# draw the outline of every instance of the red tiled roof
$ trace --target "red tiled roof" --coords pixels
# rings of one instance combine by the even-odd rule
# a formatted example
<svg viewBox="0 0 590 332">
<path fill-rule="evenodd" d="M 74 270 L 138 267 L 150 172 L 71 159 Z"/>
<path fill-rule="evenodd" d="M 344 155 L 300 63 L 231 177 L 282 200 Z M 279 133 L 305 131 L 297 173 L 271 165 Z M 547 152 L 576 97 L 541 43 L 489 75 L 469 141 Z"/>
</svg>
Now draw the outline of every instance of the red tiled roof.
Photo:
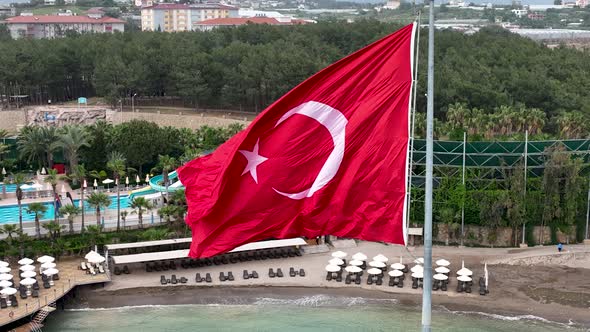
<svg viewBox="0 0 590 332">
<path fill-rule="evenodd" d="M 183 9 L 187 10 L 191 8 L 186 4 L 163 3 L 162 3 L 154 5 L 141 8 L 144 9 L 164 10 L 179 9 Z"/>
<path fill-rule="evenodd" d="M 126 22 L 121 20 L 110 17 L 104 17 L 96 19 L 85 16 L 68 16 L 46 15 L 36 15 L 34 16 L 19 16 L 8 18 L 4 21 L 8 24 L 95 24 L 116 23 L 120 23 L 124 24 Z"/>
<path fill-rule="evenodd" d="M 210 4 L 193 4 L 189 5 L 185 4 L 165 3 L 161 3 L 150 6 L 144 7 L 141 9 L 165 10 L 171 10 L 178 9 L 182 10 L 195 9 L 226 9 L 230 10 L 232 9 L 236 10 L 239 8 L 235 7 L 216 3 Z"/>
<path fill-rule="evenodd" d="M 280 25 L 278 24 L 282 24 L 274 18 L 262 17 L 254 17 L 250 18 L 218 18 L 200 21 L 195 25 L 205 25 L 226 26 L 230 26 L 243 25 L 248 23 L 259 24 Z"/>
</svg>

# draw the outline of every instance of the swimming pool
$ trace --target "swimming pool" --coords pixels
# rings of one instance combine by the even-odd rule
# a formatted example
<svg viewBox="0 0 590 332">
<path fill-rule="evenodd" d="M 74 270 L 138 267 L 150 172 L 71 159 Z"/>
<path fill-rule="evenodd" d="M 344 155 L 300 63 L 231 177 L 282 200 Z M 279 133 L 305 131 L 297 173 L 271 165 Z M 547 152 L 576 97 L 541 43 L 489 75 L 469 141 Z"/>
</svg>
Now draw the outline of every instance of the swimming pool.
<svg viewBox="0 0 590 332">
<path fill-rule="evenodd" d="M 6 193 L 12 193 L 16 192 L 16 184 L 7 184 L 1 183 L 0 186 L 0 192 L 4 192 L 3 191 L 4 186 L 6 189 Z M 23 189 L 23 191 L 35 191 L 36 189 L 31 188 L 29 189 Z M 31 183 L 27 183 L 28 185 L 33 184 Z"/>
<path fill-rule="evenodd" d="M 0 224 L 19 223 L 18 210 L 19 212 L 18 205 L 9 205 L 5 206 L 0 206 Z M 44 202 L 43 204 L 47 206 L 47 210 L 40 220 L 49 220 L 54 218 L 54 208 L 52 200 L 51 202 Z M 34 221 L 34 214 L 28 214 L 26 211 L 28 204 L 22 204 L 22 208 L 23 222 L 29 222 Z M 128 196 L 120 196 L 120 205 L 122 209 L 130 207 L 130 201 Z M 106 209 L 117 209 L 117 201 L 116 197 L 111 197 L 111 203 Z M 85 212 L 88 214 L 94 211 L 85 200 Z M 76 206 L 79 206 L 79 200 L 77 199 L 73 201 Z"/>
</svg>

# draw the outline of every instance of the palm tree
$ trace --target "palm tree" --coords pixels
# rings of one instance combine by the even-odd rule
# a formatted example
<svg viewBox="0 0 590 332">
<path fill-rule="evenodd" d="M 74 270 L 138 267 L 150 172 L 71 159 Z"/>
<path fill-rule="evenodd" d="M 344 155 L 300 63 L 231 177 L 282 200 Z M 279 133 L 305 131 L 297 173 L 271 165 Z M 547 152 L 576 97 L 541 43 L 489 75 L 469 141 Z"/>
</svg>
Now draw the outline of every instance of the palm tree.
<svg viewBox="0 0 590 332">
<path fill-rule="evenodd" d="M 449 246 L 450 235 L 451 231 L 455 231 L 458 224 L 456 223 L 455 222 L 456 218 L 456 214 L 453 208 L 451 207 L 444 207 L 438 210 L 438 216 L 440 220 L 441 221 L 447 225 L 447 232 L 446 236 L 445 245 Z"/>
<path fill-rule="evenodd" d="M 51 222 L 44 224 L 43 226 L 49 233 L 53 243 L 54 243 L 61 234 L 61 231 L 62 227 L 59 223 L 55 221 L 51 221 Z"/>
<path fill-rule="evenodd" d="M 126 170 L 125 164 L 126 160 L 124 156 L 119 152 L 113 150 L 108 157 L 107 168 L 113 172 L 113 174 L 117 188 L 117 231 L 121 230 L 120 229 L 120 181 L 122 177 L 126 174 L 125 170 Z"/>
<path fill-rule="evenodd" d="M 40 169 L 45 164 L 51 169 L 53 165 L 53 154 L 57 148 L 56 143 L 58 137 L 55 127 L 40 127 L 32 126 L 30 127 L 25 127 L 20 131 L 17 146 L 22 158 L 26 160 L 29 163 L 37 162 Z"/>
<path fill-rule="evenodd" d="M 559 115 L 556 120 L 560 133 L 561 137 L 567 139 L 580 138 L 584 138 L 588 136 L 589 128 L 590 130 L 588 123 L 590 122 L 587 118 L 585 114 L 579 111 L 573 111 L 571 112 L 565 112 Z"/>
<path fill-rule="evenodd" d="M 89 135 L 85 128 L 77 125 L 64 126 L 55 146 L 62 148 L 66 157 L 69 162 L 69 170 L 74 170 L 78 164 L 79 156 L 79 150 L 83 147 L 90 147 L 90 140 Z"/>
<path fill-rule="evenodd" d="M 68 205 L 63 206 L 59 209 L 59 213 L 63 215 L 67 215 L 67 217 L 69 224 L 69 230 L 70 234 L 74 234 L 74 219 L 77 215 L 81 213 L 81 209 L 80 208 L 75 206 L 75 205 L 68 204 Z"/>
<path fill-rule="evenodd" d="M 135 197 L 132 201 L 131 206 L 134 210 L 134 212 L 138 214 L 139 223 L 139 227 L 143 229 L 143 216 L 144 208 L 147 212 L 147 210 L 151 210 L 153 208 L 152 204 L 143 197 L 139 196 L 141 197 Z"/>
<path fill-rule="evenodd" d="M 49 183 L 51 185 L 53 192 L 53 196 L 54 216 L 54 220 L 57 221 L 58 210 L 56 204 L 57 189 L 57 185 L 59 180 L 59 176 L 56 169 L 49 169 L 44 181 L 45 183 Z"/>
<path fill-rule="evenodd" d="M 126 218 L 128 214 L 128 212 L 126 211 L 121 211 L 120 214 L 120 216 L 123 222 L 123 227 L 125 230 L 125 224 Z"/>
<path fill-rule="evenodd" d="M 19 230 L 15 224 L 6 224 L 1 228 L 0 229 L 0 234 L 6 234 L 7 236 L 8 243 L 11 244 L 13 239 L 13 235 L 19 234 L 18 233 Z"/>
<path fill-rule="evenodd" d="M 159 161 L 156 167 L 157 169 L 161 169 L 163 178 L 163 183 L 166 189 L 166 192 L 167 204 L 169 204 L 168 199 L 168 188 L 170 184 L 169 178 L 168 176 L 169 172 L 175 169 L 177 165 L 177 162 L 175 158 L 167 155 L 159 155 Z"/>
<path fill-rule="evenodd" d="M 23 196 L 23 192 L 20 186 L 25 183 L 25 178 L 24 174 L 20 173 L 18 173 L 14 175 L 14 182 L 16 185 L 16 195 L 19 213 L 19 228 L 21 232 L 23 231 L 22 212 L 22 204 L 21 204 Z"/>
<path fill-rule="evenodd" d="M 85 207 L 84 200 L 85 188 L 84 184 L 87 174 L 87 172 L 84 166 L 85 165 L 77 165 L 73 170 L 71 177 L 73 180 L 79 182 L 81 186 L 80 188 L 81 190 L 81 202 L 82 200 L 81 209 L 81 233 L 83 233 L 85 229 L 85 210 L 84 212 Z"/>
<path fill-rule="evenodd" d="M 34 214 L 35 218 L 35 222 L 36 234 L 37 238 L 40 238 L 41 235 L 40 230 L 40 219 L 47 210 L 47 206 L 46 206 L 39 202 L 35 202 L 28 204 L 27 210 L 26 212 L 30 214 Z"/>
<path fill-rule="evenodd" d="M 111 200 L 107 194 L 98 192 L 94 192 L 89 195 L 87 202 L 88 201 L 89 206 L 96 209 L 97 223 L 97 227 L 101 228 L 100 215 L 100 210 L 101 208 L 105 208 L 109 206 L 111 202 Z"/>
</svg>

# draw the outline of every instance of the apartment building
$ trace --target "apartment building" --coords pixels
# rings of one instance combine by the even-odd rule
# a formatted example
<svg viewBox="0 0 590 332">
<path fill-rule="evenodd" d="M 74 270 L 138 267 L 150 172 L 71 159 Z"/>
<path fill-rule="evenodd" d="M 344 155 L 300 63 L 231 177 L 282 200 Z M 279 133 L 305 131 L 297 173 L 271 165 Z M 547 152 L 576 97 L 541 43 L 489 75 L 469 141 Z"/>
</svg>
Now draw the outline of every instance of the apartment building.
<svg viewBox="0 0 590 332">
<path fill-rule="evenodd" d="M 147 31 L 155 31 L 174 32 L 195 30 L 198 22 L 209 19 L 238 17 L 238 8 L 217 3 L 209 4 L 183 4 L 161 3 L 141 8 L 141 16 L 142 30 Z"/>
<path fill-rule="evenodd" d="M 26 38 L 32 38 L 36 39 L 47 38 L 54 38 L 63 36 L 66 31 L 75 31 L 81 33 L 112 33 L 118 31 L 123 33 L 124 29 L 125 21 L 100 15 L 92 14 L 88 16 L 82 15 L 78 16 L 46 15 L 29 15 L 7 18 L 4 22 L 7 26 L 13 39 Z"/>
</svg>

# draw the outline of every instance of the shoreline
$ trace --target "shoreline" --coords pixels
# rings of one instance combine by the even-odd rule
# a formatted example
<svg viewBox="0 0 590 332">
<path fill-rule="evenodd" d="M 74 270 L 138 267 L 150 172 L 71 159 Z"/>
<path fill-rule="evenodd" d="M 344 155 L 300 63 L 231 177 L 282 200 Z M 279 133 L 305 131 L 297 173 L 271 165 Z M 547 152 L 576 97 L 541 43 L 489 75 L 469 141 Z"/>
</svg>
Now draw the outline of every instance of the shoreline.
<svg viewBox="0 0 590 332">
<path fill-rule="evenodd" d="M 283 304 L 315 306 L 349 307 L 355 305 L 357 299 L 371 301 L 388 300 L 390 304 L 420 309 L 421 297 L 416 294 L 395 293 L 351 287 L 332 288 L 328 287 L 303 286 L 202 286 L 179 285 L 170 287 L 140 287 L 115 290 L 81 289 L 78 300 L 66 306 L 65 310 L 81 311 L 90 310 L 103 310 L 156 306 L 193 305 L 260 305 L 261 300 L 268 299 L 283 300 Z M 460 315 L 477 315 L 492 319 L 515 320 L 527 319 L 541 321 L 552 324 L 584 328 L 590 328 L 590 316 L 587 309 L 578 312 L 573 308 L 555 304 L 545 308 L 527 305 L 507 298 L 512 304 L 501 303 L 502 308 L 498 307 L 496 301 L 483 302 L 476 298 L 459 298 L 440 295 L 435 292 L 433 296 L 433 311 L 444 312 Z M 331 299 L 344 299 L 353 303 L 329 301 Z M 564 309 L 571 314 L 567 318 L 563 316 Z M 376 302 L 373 304 L 384 305 Z"/>
</svg>

